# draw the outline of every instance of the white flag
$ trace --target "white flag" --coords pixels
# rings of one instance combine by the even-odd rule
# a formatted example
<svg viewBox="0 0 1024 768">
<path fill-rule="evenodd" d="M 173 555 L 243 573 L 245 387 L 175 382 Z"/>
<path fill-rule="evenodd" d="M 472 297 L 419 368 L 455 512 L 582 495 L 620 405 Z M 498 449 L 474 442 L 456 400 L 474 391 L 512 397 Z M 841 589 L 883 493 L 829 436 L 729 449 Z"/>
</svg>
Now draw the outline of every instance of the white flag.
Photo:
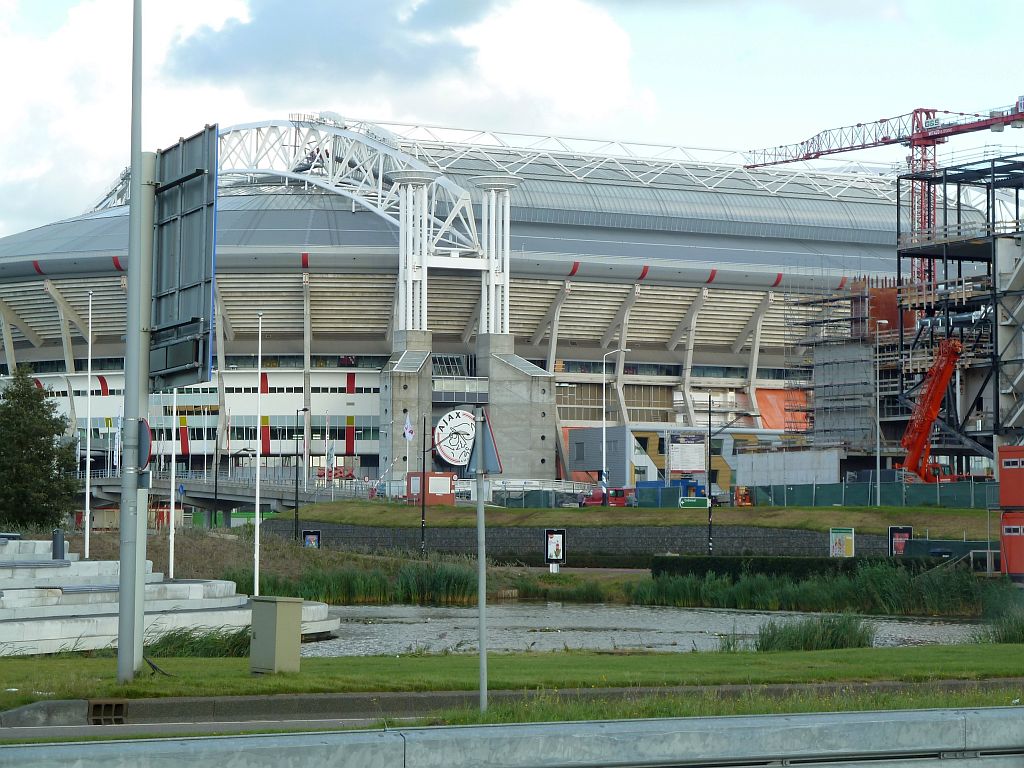
<svg viewBox="0 0 1024 768">
<path fill-rule="evenodd" d="M 411 441 L 414 439 L 415 433 L 412 423 L 408 414 L 407 413 L 404 427 L 403 434 L 406 441 Z"/>
</svg>

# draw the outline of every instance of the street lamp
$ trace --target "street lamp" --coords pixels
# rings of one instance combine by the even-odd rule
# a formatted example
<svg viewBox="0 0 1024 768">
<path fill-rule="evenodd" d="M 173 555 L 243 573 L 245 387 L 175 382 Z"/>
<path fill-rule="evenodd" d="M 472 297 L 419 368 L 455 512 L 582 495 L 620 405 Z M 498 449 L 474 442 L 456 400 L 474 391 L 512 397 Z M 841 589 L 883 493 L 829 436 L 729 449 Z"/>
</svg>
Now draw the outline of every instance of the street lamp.
<svg viewBox="0 0 1024 768">
<path fill-rule="evenodd" d="M 875 319 L 875 366 L 876 370 L 875 387 L 876 444 L 875 448 L 876 468 L 876 506 L 881 506 L 881 482 L 880 473 L 881 467 L 880 412 L 880 355 L 879 332 L 880 327 L 889 324 L 886 319 Z"/>
<path fill-rule="evenodd" d="M 608 357 L 613 354 L 630 352 L 631 348 L 619 348 L 605 353 L 602 357 L 602 441 L 601 483 L 604 494 L 604 501 L 607 502 L 607 443 L 606 439 L 607 423 L 607 414 L 606 397 L 607 393 L 606 374 L 606 362 Z"/>
<path fill-rule="evenodd" d="M 299 515 L 298 511 L 299 505 L 299 443 L 298 439 L 299 435 L 299 415 L 310 411 L 308 407 L 304 407 L 296 410 L 295 452 L 295 475 L 294 512 L 293 536 L 296 542 L 299 540 Z"/>
</svg>

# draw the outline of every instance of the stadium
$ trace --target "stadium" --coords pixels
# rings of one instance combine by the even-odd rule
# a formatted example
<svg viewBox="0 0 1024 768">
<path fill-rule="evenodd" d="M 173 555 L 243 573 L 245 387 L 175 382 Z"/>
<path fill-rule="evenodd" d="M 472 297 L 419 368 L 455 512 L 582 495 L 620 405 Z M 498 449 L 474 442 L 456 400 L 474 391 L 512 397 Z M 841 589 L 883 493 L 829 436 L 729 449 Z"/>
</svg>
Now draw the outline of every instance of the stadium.
<svg viewBox="0 0 1024 768">
<path fill-rule="evenodd" d="M 485 403 L 507 478 L 596 480 L 604 462 L 615 486 L 689 469 L 667 464 L 668 444 L 685 433 L 718 434 L 712 468 L 725 488 L 739 447 L 791 444 L 810 429 L 808 338 L 864 319 L 866 286 L 891 284 L 897 272 L 898 185 L 894 176 L 852 166 L 833 171 L 781 168 L 746 169 L 738 157 L 679 148 L 356 121 L 325 112 L 220 129 L 216 227 L 215 374 L 209 383 L 180 390 L 174 415 L 169 392 L 151 393 L 149 413 L 155 460 L 166 463 L 173 449 L 185 469 L 245 468 L 258 452 L 268 468 L 293 466 L 298 454 L 314 473 L 397 481 L 420 466 L 420 429 L 454 407 Z M 114 468 L 123 383 L 128 217 L 128 170 L 93 209 L 79 216 L 0 239 L 0 318 L 4 373 L 27 364 L 83 437 L 91 429 L 93 471 Z M 601 450 L 566 437 L 580 427 L 603 433 Z"/>
</svg>

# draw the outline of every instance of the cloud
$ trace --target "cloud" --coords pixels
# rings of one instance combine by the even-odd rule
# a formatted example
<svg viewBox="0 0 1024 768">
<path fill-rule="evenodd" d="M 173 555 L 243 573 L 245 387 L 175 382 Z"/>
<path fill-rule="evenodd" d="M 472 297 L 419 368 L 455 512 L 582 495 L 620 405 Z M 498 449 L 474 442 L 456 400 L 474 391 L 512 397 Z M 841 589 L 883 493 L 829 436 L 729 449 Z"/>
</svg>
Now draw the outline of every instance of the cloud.
<svg viewBox="0 0 1024 768">
<path fill-rule="evenodd" d="M 488 0 L 421 0 L 417 2 L 390 0 L 368 3 L 357 0 L 306 0 L 298 5 L 294 0 L 252 0 L 247 20 L 231 20 L 219 29 L 204 29 L 171 50 L 167 63 L 167 73 L 182 82 L 216 84 L 233 83 L 248 89 L 254 102 L 276 102 L 286 97 L 303 101 L 332 94 L 360 83 L 395 84 L 404 87 L 466 68 L 473 52 L 451 33 L 456 24 L 471 22 L 487 12 L 493 3 Z"/>
</svg>

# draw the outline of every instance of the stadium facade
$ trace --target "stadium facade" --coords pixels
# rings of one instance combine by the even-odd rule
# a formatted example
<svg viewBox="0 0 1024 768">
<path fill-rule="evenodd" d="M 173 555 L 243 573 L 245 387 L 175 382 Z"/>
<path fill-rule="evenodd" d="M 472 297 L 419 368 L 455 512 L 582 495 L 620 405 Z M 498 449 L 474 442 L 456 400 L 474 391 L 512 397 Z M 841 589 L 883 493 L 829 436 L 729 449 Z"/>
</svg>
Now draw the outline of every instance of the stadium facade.
<svg viewBox="0 0 1024 768">
<path fill-rule="evenodd" d="M 628 466 L 664 469 L 668 435 L 721 429 L 726 437 L 771 438 L 801 427 L 793 361 L 800 339 L 825 311 L 815 297 L 843 296 L 856 279 L 895 273 L 896 186 L 892 177 L 876 174 L 745 168 L 730 159 L 703 158 L 683 149 L 366 123 L 323 114 L 221 129 L 216 232 L 216 371 L 212 382 L 178 392 L 178 421 L 172 419 L 169 393 L 152 393 L 149 416 L 158 458 L 176 451 L 191 468 L 248 466 L 257 447 L 269 466 L 289 467 L 297 453 L 316 468 L 330 460 L 345 475 L 395 478 L 419 467 L 421 429 L 452 407 L 486 403 L 508 477 L 547 478 L 600 467 L 597 457 L 570 456 L 565 432 L 572 427 L 628 426 L 609 448 L 613 483 L 628 483 Z M 111 463 L 121 405 L 128 233 L 127 172 L 93 211 L 0 240 L 0 322 L 4 372 L 26 363 L 84 436 L 87 392 L 90 388 L 95 469 Z M 94 379 L 86 381 L 90 296 Z M 256 376 L 258 318 L 262 317 L 263 377 Z M 410 443 L 404 433 L 407 422 L 417 435 Z M 258 396 L 264 421 L 256 424 Z"/>
</svg>

